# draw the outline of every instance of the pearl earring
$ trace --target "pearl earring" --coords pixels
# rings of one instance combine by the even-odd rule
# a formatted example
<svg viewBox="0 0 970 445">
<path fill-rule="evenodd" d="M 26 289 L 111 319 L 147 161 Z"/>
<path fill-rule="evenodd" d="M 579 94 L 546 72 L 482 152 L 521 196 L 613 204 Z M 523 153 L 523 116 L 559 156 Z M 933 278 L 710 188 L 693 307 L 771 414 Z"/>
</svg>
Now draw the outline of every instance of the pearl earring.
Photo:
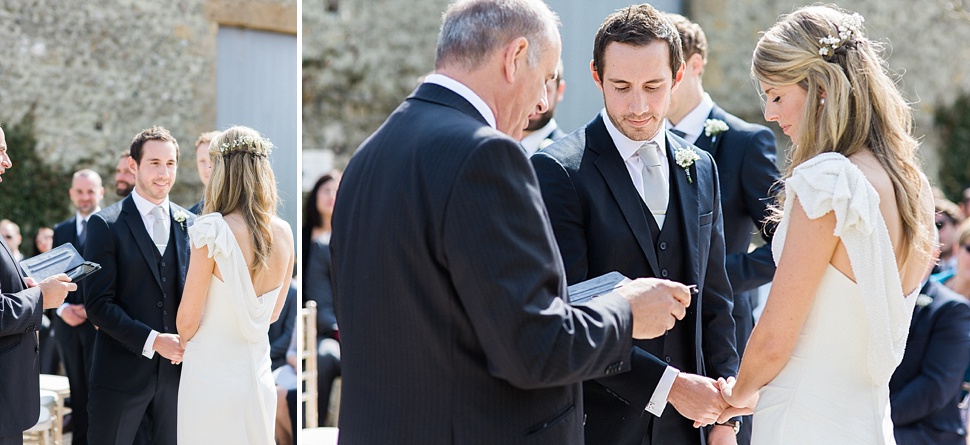
<svg viewBox="0 0 970 445">
<path fill-rule="evenodd" d="M 821 98 L 819 102 L 821 106 L 825 104 L 825 98 Z"/>
</svg>

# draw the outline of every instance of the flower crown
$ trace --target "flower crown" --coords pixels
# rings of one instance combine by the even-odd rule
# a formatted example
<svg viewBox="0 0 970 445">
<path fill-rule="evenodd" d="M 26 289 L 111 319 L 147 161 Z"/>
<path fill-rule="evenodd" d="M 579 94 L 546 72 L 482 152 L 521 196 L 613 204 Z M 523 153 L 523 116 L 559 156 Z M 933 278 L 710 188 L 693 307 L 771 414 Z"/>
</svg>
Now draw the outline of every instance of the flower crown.
<svg viewBox="0 0 970 445">
<path fill-rule="evenodd" d="M 818 51 L 819 55 L 828 61 L 833 57 L 837 49 L 845 46 L 849 43 L 851 38 L 861 36 L 863 23 L 865 19 L 858 12 L 853 14 L 844 16 L 842 23 L 837 25 L 838 32 L 838 36 L 834 36 L 830 34 L 826 37 L 819 39 L 821 46 Z"/>
<path fill-rule="evenodd" d="M 224 142 L 219 148 L 219 152 L 223 155 L 234 152 L 247 152 L 259 157 L 264 157 L 269 155 L 274 147 L 272 143 L 267 139 L 263 138 L 255 138 L 250 135 L 241 135 L 228 142 Z"/>
</svg>

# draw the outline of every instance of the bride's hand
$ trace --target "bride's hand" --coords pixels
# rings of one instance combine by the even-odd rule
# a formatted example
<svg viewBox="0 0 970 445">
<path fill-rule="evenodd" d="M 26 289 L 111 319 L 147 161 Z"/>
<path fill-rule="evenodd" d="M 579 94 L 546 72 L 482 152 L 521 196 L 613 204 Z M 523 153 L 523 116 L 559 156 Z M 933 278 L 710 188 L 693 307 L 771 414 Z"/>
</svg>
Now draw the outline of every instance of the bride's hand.
<svg viewBox="0 0 970 445">
<path fill-rule="evenodd" d="M 758 393 L 756 392 L 751 396 L 746 398 L 742 398 L 734 393 L 734 388 L 737 381 L 733 376 L 726 379 L 720 377 L 715 385 L 720 389 L 722 398 L 731 406 L 723 411 L 719 417 L 718 423 L 722 423 L 730 418 L 742 415 L 752 414 L 758 400 Z"/>
</svg>

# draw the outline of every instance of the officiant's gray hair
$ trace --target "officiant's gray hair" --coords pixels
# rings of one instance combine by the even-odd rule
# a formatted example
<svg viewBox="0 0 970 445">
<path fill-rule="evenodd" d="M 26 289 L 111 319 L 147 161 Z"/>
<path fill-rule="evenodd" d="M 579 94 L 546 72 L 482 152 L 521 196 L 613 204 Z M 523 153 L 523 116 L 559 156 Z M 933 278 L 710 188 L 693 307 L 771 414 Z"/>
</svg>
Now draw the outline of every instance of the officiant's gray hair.
<svg viewBox="0 0 970 445">
<path fill-rule="evenodd" d="M 469 70 L 477 69 L 491 52 L 519 37 L 525 37 L 529 42 L 527 62 L 531 66 L 537 66 L 542 53 L 558 40 L 559 17 L 543 2 L 538 0 L 459 0 L 448 7 L 444 14 L 437 44 L 435 67 L 440 68 L 450 65 L 457 65 Z"/>
</svg>

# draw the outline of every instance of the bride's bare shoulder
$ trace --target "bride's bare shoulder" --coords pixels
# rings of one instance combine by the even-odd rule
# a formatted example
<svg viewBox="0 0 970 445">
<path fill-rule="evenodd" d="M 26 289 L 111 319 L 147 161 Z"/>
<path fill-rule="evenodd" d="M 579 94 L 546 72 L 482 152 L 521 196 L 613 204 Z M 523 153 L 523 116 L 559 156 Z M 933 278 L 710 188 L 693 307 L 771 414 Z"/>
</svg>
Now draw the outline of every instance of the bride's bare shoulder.
<svg viewBox="0 0 970 445">
<path fill-rule="evenodd" d="M 879 194 L 881 198 L 891 197 L 895 199 L 895 189 L 891 177 L 882 165 L 870 151 L 865 150 L 848 157 L 849 161 L 861 170 L 867 180 Z"/>
</svg>

